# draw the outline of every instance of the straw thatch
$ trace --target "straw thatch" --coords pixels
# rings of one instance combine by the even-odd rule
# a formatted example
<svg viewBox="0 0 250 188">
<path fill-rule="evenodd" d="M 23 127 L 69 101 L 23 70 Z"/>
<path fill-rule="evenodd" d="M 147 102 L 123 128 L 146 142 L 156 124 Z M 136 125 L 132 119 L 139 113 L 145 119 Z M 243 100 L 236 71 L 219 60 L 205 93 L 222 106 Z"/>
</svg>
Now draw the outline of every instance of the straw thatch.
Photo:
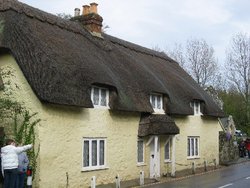
<svg viewBox="0 0 250 188">
<path fill-rule="evenodd" d="M 110 89 L 111 93 L 110 106 L 111 110 L 118 110 L 144 112 L 153 112 L 149 99 L 150 93 L 154 92 L 163 94 L 167 99 L 164 107 L 168 114 L 173 114 L 184 115 L 193 114 L 193 110 L 190 106 L 190 102 L 197 99 L 203 103 L 203 114 L 210 116 L 223 116 L 223 112 L 219 109 L 210 96 L 174 61 L 165 54 L 161 53 L 103 34 L 103 38 L 94 37 L 77 22 L 68 21 L 44 12 L 14 0 L 0 0 L 0 45 L 1 49 L 7 49 L 13 55 L 29 83 L 39 99 L 44 102 L 57 104 L 78 106 L 90 108 L 93 107 L 90 95 L 90 89 L 92 85 L 97 84 L 104 86 Z"/>
<path fill-rule="evenodd" d="M 146 115 L 142 115 L 139 125 L 138 134 L 139 137 L 149 136 L 156 135 L 168 135 L 179 134 L 180 130 L 179 129 L 172 118 L 164 114 L 165 115 L 161 115 L 151 114 L 153 115 L 148 114 Z"/>
</svg>

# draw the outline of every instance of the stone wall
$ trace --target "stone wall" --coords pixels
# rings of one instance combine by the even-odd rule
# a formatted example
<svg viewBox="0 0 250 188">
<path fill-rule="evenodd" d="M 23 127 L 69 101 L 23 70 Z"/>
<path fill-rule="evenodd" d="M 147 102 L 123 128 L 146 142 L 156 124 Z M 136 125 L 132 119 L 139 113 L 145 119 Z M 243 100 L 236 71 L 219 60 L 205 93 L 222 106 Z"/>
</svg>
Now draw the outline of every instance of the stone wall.
<svg viewBox="0 0 250 188">
<path fill-rule="evenodd" d="M 226 136 L 226 133 L 221 131 L 219 134 L 219 160 L 221 165 L 226 164 L 231 161 L 235 160 L 239 158 L 239 152 L 237 144 L 234 143 L 237 143 L 235 139 L 231 137 L 229 140 Z"/>
</svg>

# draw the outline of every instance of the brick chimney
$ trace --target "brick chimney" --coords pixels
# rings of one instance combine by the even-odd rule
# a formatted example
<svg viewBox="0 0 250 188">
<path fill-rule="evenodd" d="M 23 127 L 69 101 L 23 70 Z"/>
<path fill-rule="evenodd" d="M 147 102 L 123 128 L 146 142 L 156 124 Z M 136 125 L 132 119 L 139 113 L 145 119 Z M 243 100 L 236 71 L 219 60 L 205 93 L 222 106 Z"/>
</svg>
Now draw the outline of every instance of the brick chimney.
<svg viewBox="0 0 250 188">
<path fill-rule="evenodd" d="M 81 23 L 84 27 L 85 28 L 93 35 L 99 37 L 103 37 L 101 36 L 102 30 L 102 23 L 103 19 L 98 13 L 97 8 L 98 4 L 96 3 L 90 3 L 90 7 L 89 5 L 83 5 L 82 15 L 79 15 L 75 13 L 75 17 L 71 18 L 72 21 L 77 21 Z"/>
</svg>

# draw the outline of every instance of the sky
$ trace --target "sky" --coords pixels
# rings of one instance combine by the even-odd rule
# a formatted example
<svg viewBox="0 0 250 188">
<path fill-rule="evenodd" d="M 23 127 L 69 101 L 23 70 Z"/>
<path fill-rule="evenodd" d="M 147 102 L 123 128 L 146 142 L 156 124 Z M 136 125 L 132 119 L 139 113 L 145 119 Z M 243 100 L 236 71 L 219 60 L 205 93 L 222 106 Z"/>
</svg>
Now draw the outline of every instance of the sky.
<svg viewBox="0 0 250 188">
<path fill-rule="evenodd" d="M 74 8 L 79 8 L 82 10 L 82 5 L 88 5 L 93 2 L 98 3 L 98 12 L 104 19 L 103 24 L 109 26 L 105 33 L 151 49 L 157 47 L 163 50 L 172 49 L 176 43 L 185 44 L 188 39 L 204 39 L 209 45 L 213 47 L 215 51 L 215 55 L 219 62 L 223 64 L 225 60 L 225 50 L 229 47 L 232 37 L 238 33 L 245 33 L 249 35 L 250 31 L 250 13 L 249 9 L 250 5 L 250 0 L 153 0 L 90 0 L 19 0 L 22 2 L 52 14 L 63 13 L 74 15 Z"/>
</svg>

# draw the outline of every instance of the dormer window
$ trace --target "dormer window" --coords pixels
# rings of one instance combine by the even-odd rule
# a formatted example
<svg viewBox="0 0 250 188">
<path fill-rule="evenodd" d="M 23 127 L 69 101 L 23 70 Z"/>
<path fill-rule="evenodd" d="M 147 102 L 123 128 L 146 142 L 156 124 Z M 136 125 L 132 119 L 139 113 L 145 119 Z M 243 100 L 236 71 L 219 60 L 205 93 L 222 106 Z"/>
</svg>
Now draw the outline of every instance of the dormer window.
<svg viewBox="0 0 250 188">
<path fill-rule="evenodd" d="M 92 86 L 91 93 L 91 99 L 94 106 L 95 107 L 103 107 L 108 108 L 109 98 L 109 90 L 106 88 L 105 88 L 94 86 L 93 88 Z"/>
<path fill-rule="evenodd" d="M 154 110 L 154 112 L 159 113 L 164 113 L 163 106 L 163 96 L 160 94 L 151 94 L 150 97 L 150 102 Z"/>
<path fill-rule="evenodd" d="M 194 115 L 201 115 L 202 114 L 201 111 L 201 105 L 200 101 L 195 101 L 191 103 L 192 108 L 193 106 L 194 111 Z"/>
</svg>

